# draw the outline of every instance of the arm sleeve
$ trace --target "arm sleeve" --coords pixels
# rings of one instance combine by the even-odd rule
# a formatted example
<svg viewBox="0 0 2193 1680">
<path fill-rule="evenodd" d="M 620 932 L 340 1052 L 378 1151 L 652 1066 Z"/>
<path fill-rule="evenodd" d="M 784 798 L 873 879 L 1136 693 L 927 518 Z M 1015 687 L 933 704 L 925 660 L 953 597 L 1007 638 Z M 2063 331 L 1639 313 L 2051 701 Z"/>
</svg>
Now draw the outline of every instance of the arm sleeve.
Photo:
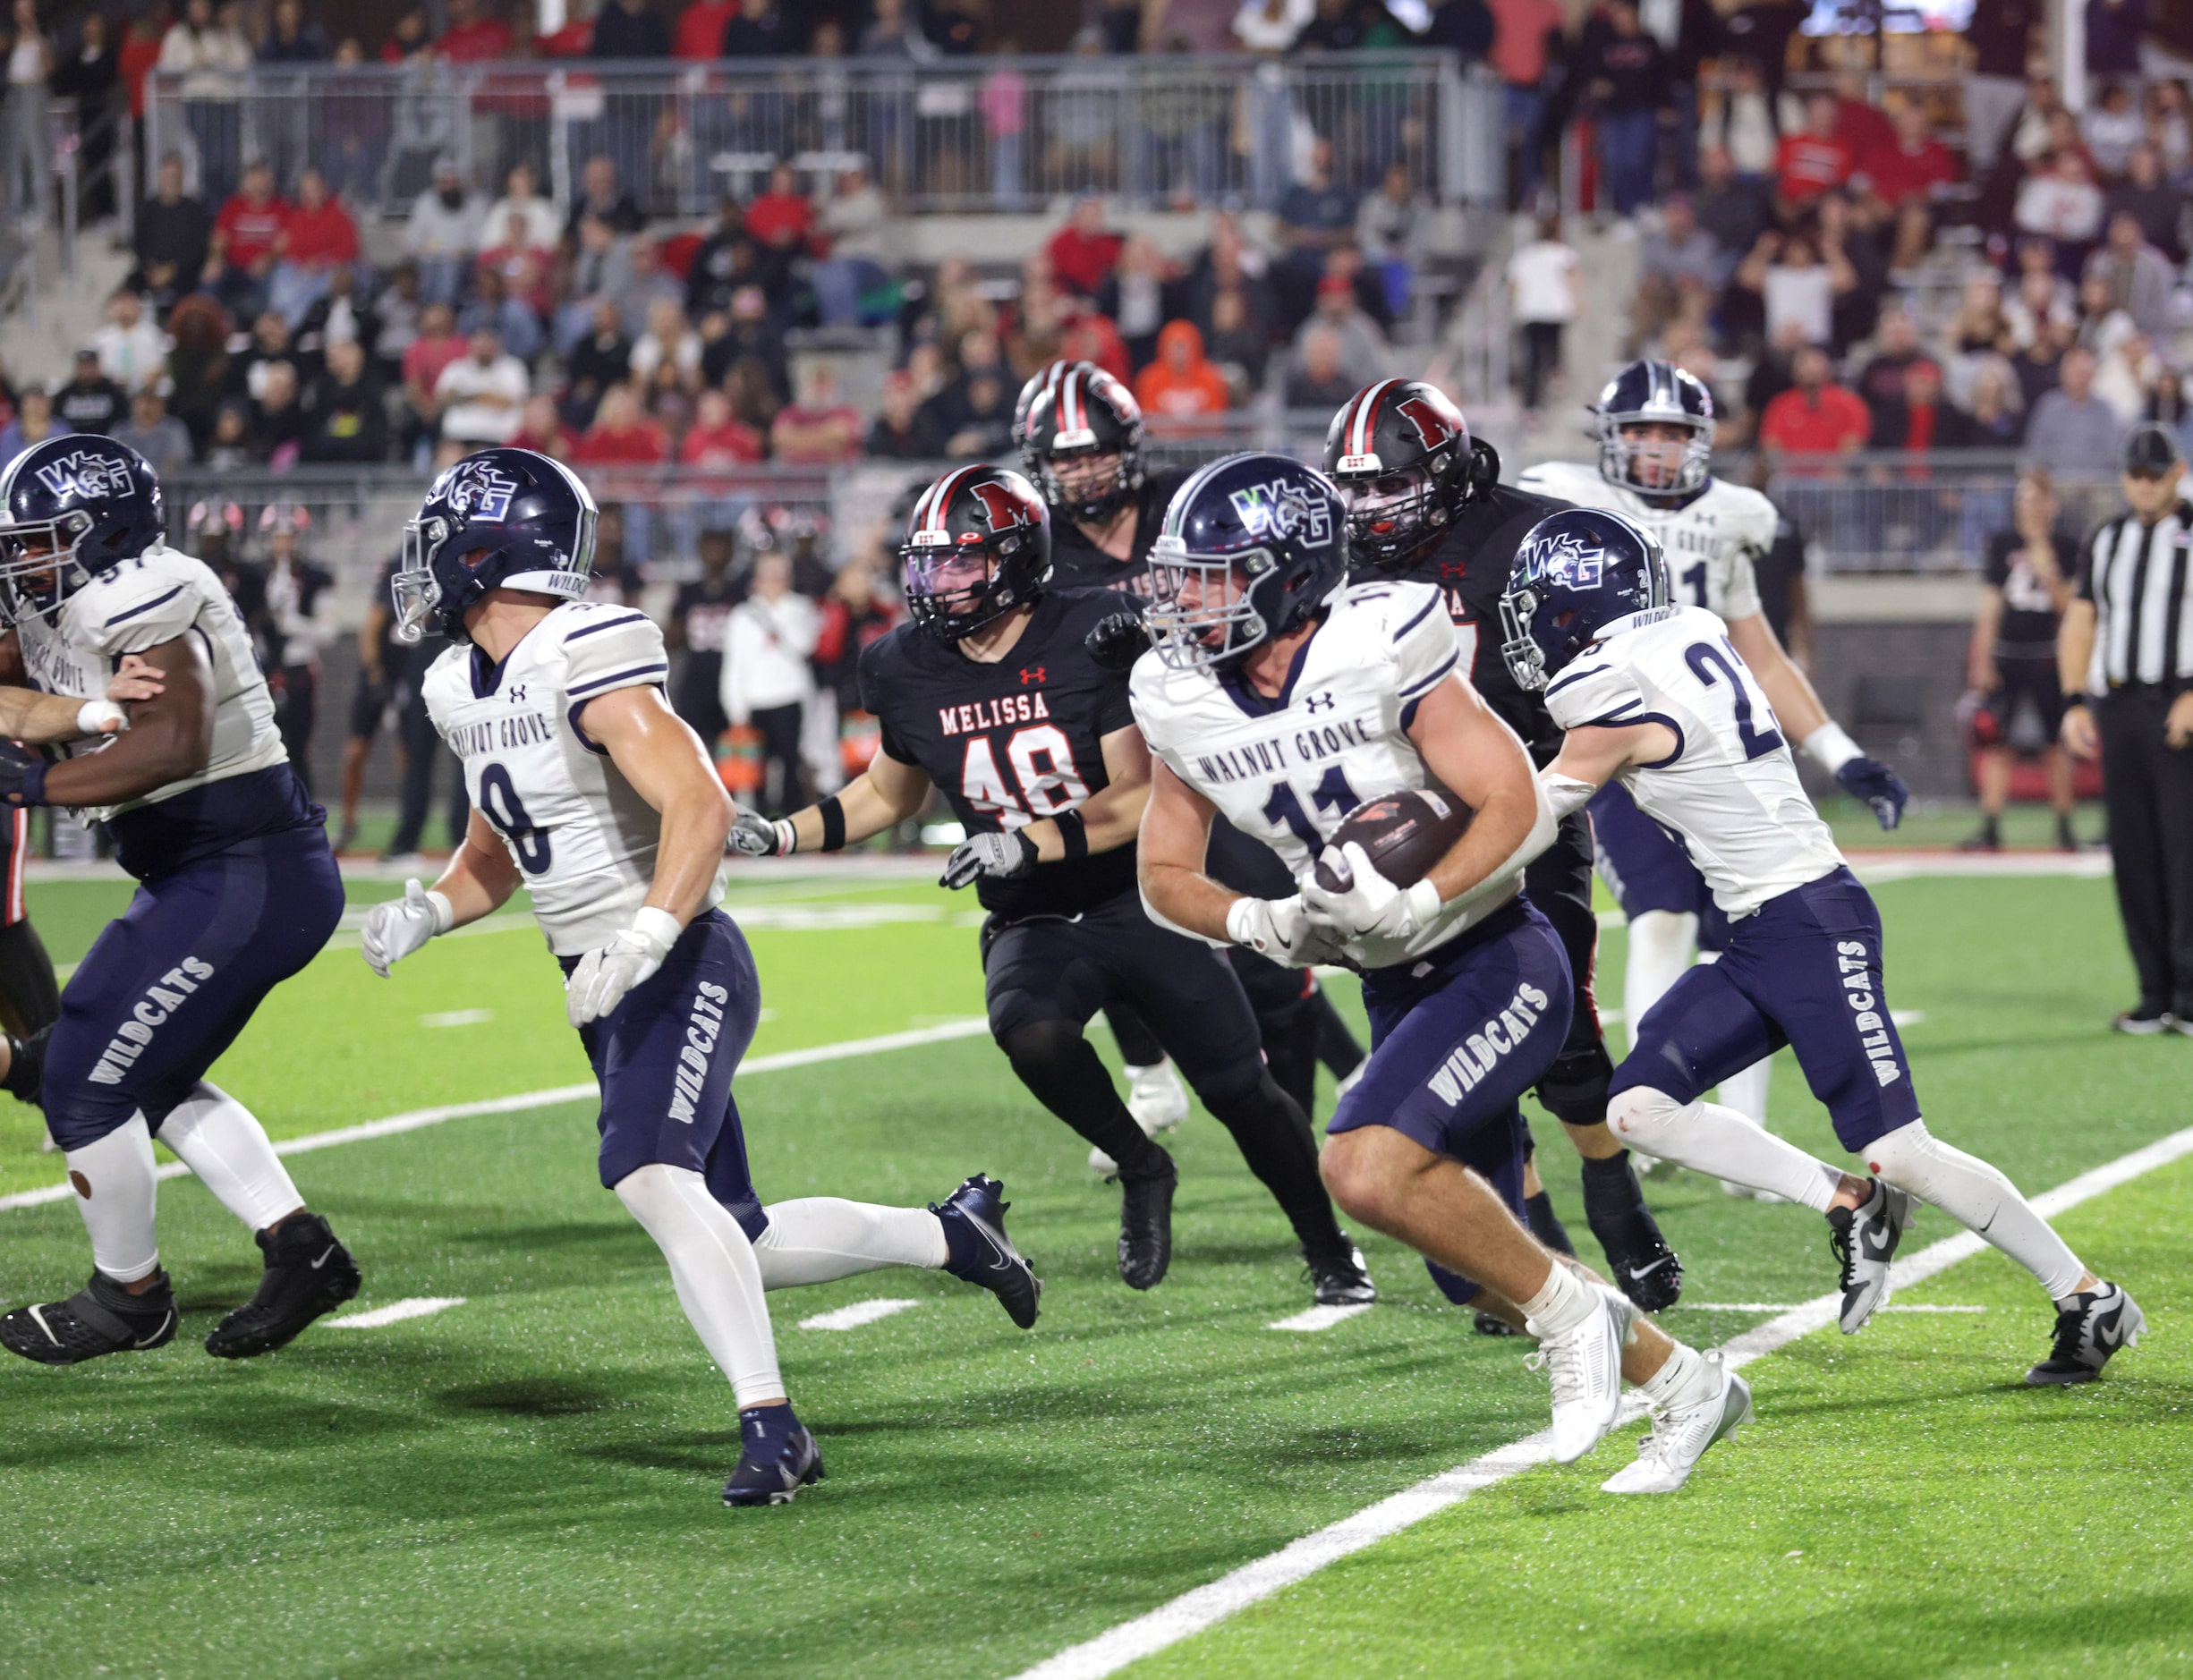
<svg viewBox="0 0 2193 1680">
<path fill-rule="evenodd" d="M 2090 602 L 2096 602 L 2094 574 L 2095 557 L 2108 528 L 2104 526 L 2092 535 L 2081 551 L 2077 575 L 2077 598 Z"/>
<path fill-rule="evenodd" d="M 1453 623 L 1440 592 L 1434 586 L 1420 585 L 1398 591 L 1389 620 L 1398 695 L 1405 703 L 1418 700 L 1458 668 L 1459 652 Z"/>
<path fill-rule="evenodd" d="M 98 623 L 91 634 L 98 651 L 110 661 L 175 640 L 197 625 L 202 602 L 200 593 L 189 580 L 165 570 L 125 568 L 100 586 L 97 604 Z"/>
<path fill-rule="evenodd" d="M 1560 674 L 1545 691 L 1547 709 L 1556 725 L 1564 730 L 1593 725 L 1618 725 L 1642 720 L 1645 702 L 1637 683 L 1626 671 L 1604 660 L 1586 660 Z"/>
<path fill-rule="evenodd" d="M 580 707 L 598 696 L 619 688 L 665 684 L 669 669 L 661 630 L 642 613 L 613 607 L 590 615 L 565 633 L 565 687 L 572 706 Z"/>
</svg>

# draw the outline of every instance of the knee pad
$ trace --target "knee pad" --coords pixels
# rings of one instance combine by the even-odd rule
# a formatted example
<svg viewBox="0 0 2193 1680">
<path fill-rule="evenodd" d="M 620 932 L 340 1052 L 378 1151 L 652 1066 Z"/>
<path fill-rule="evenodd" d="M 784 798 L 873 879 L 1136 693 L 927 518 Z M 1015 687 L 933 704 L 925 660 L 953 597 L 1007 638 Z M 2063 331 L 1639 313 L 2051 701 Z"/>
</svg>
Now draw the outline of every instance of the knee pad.
<svg viewBox="0 0 2193 1680">
<path fill-rule="evenodd" d="M 1589 1046 L 1562 1052 L 1536 1087 L 1539 1100 L 1565 1124 L 1588 1127 L 1602 1123 L 1607 1117 L 1608 1089 L 1615 1069 L 1602 1042 L 1595 1039 Z"/>
<path fill-rule="evenodd" d="M 1063 1072 L 1077 1056 L 1085 1039 L 1080 1025 L 1060 1018 L 1020 1024 L 998 1036 L 999 1045 L 1023 1079 Z"/>
<path fill-rule="evenodd" d="M 1861 1152 L 1869 1169 L 1891 1185 L 1926 1199 L 1940 1166 L 1962 1152 L 1951 1152 L 1930 1134 L 1923 1121 L 1914 1121 L 1866 1144 Z"/>
<path fill-rule="evenodd" d="M 1611 1098 L 1606 1116 L 1610 1127 L 1625 1146 L 1655 1155 L 1668 1154 L 1665 1145 L 1688 1107 L 1661 1090 L 1639 1085 L 1627 1089 Z"/>
<path fill-rule="evenodd" d="M 1276 1101 L 1284 1095 L 1260 1056 L 1251 1056 L 1190 1082 L 1208 1110 L 1224 1120 L 1221 1110 L 1232 1108 L 1262 1093 Z"/>
</svg>

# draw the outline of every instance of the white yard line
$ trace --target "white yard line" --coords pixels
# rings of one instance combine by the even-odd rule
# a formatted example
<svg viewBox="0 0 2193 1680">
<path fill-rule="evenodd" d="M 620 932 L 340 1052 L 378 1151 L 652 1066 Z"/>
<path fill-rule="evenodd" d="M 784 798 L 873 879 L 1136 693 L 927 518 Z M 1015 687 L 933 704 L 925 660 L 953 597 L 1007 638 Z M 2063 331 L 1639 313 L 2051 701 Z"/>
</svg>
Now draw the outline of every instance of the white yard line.
<svg viewBox="0 0 2193 1680">
<path fill-rule="evenodd" d="M 1268 1324 L 1267 1328 L 1277 1331 L 1308 1333 L 1321 1332 L 1372 1310 L 1372 1302 L 1315 1306 L 1290 1317 Z"/>
<path fill-rule="evenodd" d="M 415 1131 L 460 1118 L 522 1111 L 594 1099 L 599 1087 L 591 1081 L 494 1099 L 413 1110 L 370 1122 L 281 1141 L 275 1145 L 277 1155 L 293 1155 Z M 988 1032 L 986 1019 L 972 1017 L 906 1031 L 826 1044 L 750 1058 L 738 1070 L 739 1078 L 971 1037 Z M 73 1192 L 66 1181 L 56 1184 L 0 1196 L 0 1212 L 64 1201 Z M 159 1167 L 156 1176 L 168 1180 L 188 1174 L 180 1161 Z"/>
<path fill-rule="evenodd" d="M 1475 1492 L 1551 1460 L 1551 1430 L 1507 1446 L 1407 1489 L 1024 1671 L 1016 1680 L 1101 1680 L 1135 1662 L 1169 1648 L 1351 1555 L 1445 1510 Z M 2193 1152 L 2193 1128 L 2187 1128 L 2095 1169 L 2033 1199 L 2035 1207 L 2050 1218 Z M 1796 1307 L 1722 1345 L 1724 1363 L 1735 1370 L 1837 1319 L 1840 1294 L 1830 1293 Z M 1983 1249 L 1982 1238 L 1962 1231 L 1894 1264 L 1892 1277 L 1896 1287 L 1912 1286 Z"/>
<path fill-rule="evenodd" d="M 380 1328 L 404 1320 L 429 1316 L 465 1303 L 464 1297 L 417 1297 L 400 1299 L 382 1307 L 321 1320 L 326 1328 L 361 1329 Z"/>
<path fill-rule="evenodd" d="M 923 1304 L 916 1299 L 896 1298 L 879 1298 L 860 1302 L 843 1308 L 812 1316 L 798 1321 L 797 1328 L 807 1330 L 831 1332 L 849 1331 Z"/>
<path fill-rule="evenodd" d="M 1801 1311 L 1803 1303 L 1724 1302 L 1682 1302 L 1673 1311 L 1692 1311 L 1753 1313 L 1783 1313 Z M 1976 1305 L 1922 1304 L 1903 1305 L 1891 1303 L 1877 1310 L 1891 1312 L 1926 1314 L 1974 1314 L 1987 1311 L 1986 1307 Z"/>
</svg>

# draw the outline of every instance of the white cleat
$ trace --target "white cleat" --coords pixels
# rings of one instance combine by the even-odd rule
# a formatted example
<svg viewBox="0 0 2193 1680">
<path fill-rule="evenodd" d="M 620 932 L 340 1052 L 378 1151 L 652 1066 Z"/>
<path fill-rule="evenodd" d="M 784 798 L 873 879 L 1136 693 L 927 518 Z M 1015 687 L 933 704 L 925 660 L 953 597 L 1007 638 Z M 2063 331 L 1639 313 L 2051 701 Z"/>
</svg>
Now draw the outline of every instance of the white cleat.
<svg viewBox="0 0 2193 1680">
<path fill-rule="evenodd" d="M 1875 1178 L 1866 1201 L 1856 1209 L 1832 1209 L 1827 1218 L 1831 1229 L 1831 1251 L 1839 1264 L 1839 1279 L 1842 1295 L 1840 1320 L 1843 1334 L 1855 1335 L 1891 1297 L 1891 1266 L 1914 1211 L 1912 1196 Z"/>
<path fill-rule="evenodd" d="M 1188 1095 L 1169 1059 L 1148 1066 L 1127 1065 L 1128 1092 L 1126 1102 L 1130 1115 L 1145 1135 L 1153 1138 L 1179 1127 L 1190 1111 Z M 1106 1177 L 1117 1171 L 1117 1164 L 1103 1150 L 1092 1148 L 1089 1158 L 1090 1169 Z"/>
<path fill-rule="evenodd" d="M 1615 1424 L 1621 1397 L 1621 1352 L 1631 1336 L 1636 1310 L 1625 1297 L 1594 1285 L 1598 1309 L 1567 1332 L 1546 1336 L 1534 1322 L 1527 1328 L 1541 1339 L 1539 1348 L 1526 1362 L 1547 1370 L 1551 1389 L 1553 1455 L 1558 1463 L 1571 1463 L 1589 1453 Z"/>
<path fill-rule="evenodd" d="M 1704 1396 L 1692 1402 L 1655 1409 L 1650 1432 L 1640 1444 L 1638 1459 L 1601 1484 L 1602 1491 L 1617 1494 L 1660 1494 L 1678 1490 L 1707 1449 L 1754 1418 L 1750 1390 L 1740 1377 L 1724 1369 L 1718 1351 L 1704 1354 L 1707 1380 Z"/>
</svg>

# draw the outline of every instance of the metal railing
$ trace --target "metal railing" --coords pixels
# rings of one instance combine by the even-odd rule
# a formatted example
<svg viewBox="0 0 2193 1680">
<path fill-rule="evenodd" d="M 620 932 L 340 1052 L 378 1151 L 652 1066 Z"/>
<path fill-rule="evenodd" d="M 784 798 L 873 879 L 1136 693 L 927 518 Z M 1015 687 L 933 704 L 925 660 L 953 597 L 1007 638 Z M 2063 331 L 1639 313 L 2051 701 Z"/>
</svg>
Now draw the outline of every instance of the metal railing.
<svg viewBox="0 0 2193 1680">
<path fill-rule="evenodd" d="M 1313 139 L 1330 140 L 1339 183 L 1358 193 L 1374 189 L 1391 163 L 1407 165 L 1415 185 L 1443 204 L 1498 204 L 1505 190 L 1499 81 L 1442 53 L 1392 51 L 1291 57 L 1014 57 L 914 65 L 899 61 L 809 59 L 715 63 L 585 61 L 336 67 L 262 66 L 243 76 L 154 74 L 147 82 L 148 157 L 183 154 L 193 189 L 217 203 L 255 157 L 273 163 L 285 191 L 309 163 L 359 208 L 402 216 L 430 182 L 437 159 L 454 157 L 473 188 L 497 195 L 510 168 L 524 162 L 559 204 L 570 203 L 586 162 L 606 155 L 646 211 L 668 216 L 706 214 L 727 193 L 748 196 L 776 163 L 790 164 L 811 187 L 863 160 L 898 212 L 1041 210 L 1058 197 L 1095 189 L 1141 205 L 1240 202 L 1270 208 L 1296 180 Z"/>
</svg>

